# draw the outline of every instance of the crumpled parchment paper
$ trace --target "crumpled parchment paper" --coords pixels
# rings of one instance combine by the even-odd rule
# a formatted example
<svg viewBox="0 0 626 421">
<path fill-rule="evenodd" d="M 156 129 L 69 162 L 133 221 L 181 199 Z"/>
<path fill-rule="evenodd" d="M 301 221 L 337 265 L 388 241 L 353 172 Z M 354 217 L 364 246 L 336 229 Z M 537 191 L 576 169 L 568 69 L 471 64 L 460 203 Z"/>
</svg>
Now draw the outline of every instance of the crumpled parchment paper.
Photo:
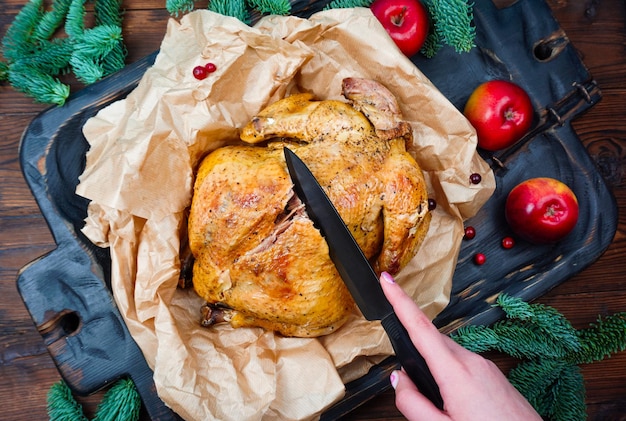
<svg viewBox="0 0 626 421">
<path fill-rule="evenodd" d="M 259 109 L 294 92 L 311 91 L 320 99 L 341 99 L 341 80 L 346 77 L 365 77 L 381 81 L 398 97 L 404 116 L 413 125 L 414 141 L 408 148 L 425 172 L 430 196 L 437 200 L 429 233 L 418 254 L 399 275 L 397 280 L 432 319 L 446 306 L 463 232 L 463 220 L 475 214 L 491 195 L 495 186 L 493 174 L 476 152 L 476 133 L 464 117 L 397 48 L 367 8 L 326 10 L 305 20 L 295 17 L 265 17 L 253 27 L 206 10 L 189 13 L 179 21 L 171 19 L 156 61 L 128 97 L 102 109 L 84 125 L 84 134 L 90 145 L 77 193 L 91 200 L 83 232 L 97 245 L 111 248 L 111 278 L 114 297 L 131 333 L 153 369 L 158 393 L 165 403 L 187 420 L 278 420 L 313 419 L 344 395 L 344 383 L 365 374 L 370 367 L 393 352 L 381 326 L 356 316 L 334 334 L 317 339 L 285 338 L 259 328 L 235 330 L 224 324 L 207 330 L 199 325 L 199 309 L 203 301 L 191 290 L 178 290 L 180 233 L 184 228 L 184 212 L 190 204 L 194 172 L 201 158 L 211 150 L 237 141 L 239 131 Z M 217 71 L 201 82 L 192 77 L 193 66 L 216 63 Z M 476 186 L 468 182 L 471 173 L 481 173 L 483 182 Z"/>
</svg>

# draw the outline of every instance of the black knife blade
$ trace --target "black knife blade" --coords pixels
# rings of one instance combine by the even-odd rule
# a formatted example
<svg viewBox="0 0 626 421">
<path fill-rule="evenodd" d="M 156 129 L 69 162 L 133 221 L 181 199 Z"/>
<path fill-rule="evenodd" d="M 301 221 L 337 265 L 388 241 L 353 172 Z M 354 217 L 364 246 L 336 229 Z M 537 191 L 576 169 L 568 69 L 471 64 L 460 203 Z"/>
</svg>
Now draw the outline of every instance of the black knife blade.
<svg viewBox="0 0 626 421">
<path fill-rule="evenodd" d="M 421 392 L 439 408 L 443 410 L 443 401 L 438 387 L 424 359 L 412 343 L 406 330 L 399 320 L 392 307 L 386 298 L 379 283 L 378 277 L 334 206 L 307 166 L 293 151 L 285 146 L 284 151 L 286 163 L 296 192 L 305 205 L 308 215 L 321 232 L 328 244 L 330 257 L 363 315 L 369 320 L 380 320 L 389 338 L 400 364 Z"/>
</svg>

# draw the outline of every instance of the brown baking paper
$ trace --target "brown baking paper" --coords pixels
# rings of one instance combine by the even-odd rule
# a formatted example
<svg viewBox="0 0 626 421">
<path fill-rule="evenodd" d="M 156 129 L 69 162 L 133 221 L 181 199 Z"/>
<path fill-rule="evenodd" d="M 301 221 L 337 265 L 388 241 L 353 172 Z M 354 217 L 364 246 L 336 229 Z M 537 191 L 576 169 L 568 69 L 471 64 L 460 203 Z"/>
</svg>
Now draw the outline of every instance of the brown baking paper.
<svg viewBox="0 0 626 421">
<path fill-rule="evenodd" d="M 493 174 L 476 153 L 476 133 L 464 117 L 396 47 L 367 8 L 323 11 L 306 20 L 293 17 L 265 17 L 253 29 L 234 19 L 204 11 L 191 12 L 179 21 L 171 19 L 157 59 L 128 97 L 103 109 L 83 126 L 90 147 L 77 193 L 91 200 L 84 232 L 95 244 L 111 248 L 111 282 L 115 299 L 131 333 L 154 371 L 154 379 L 161 399 L 187 420 L 270 420 L 313 419 L 344 395 L 344 383 L 365 374 L 368 368 L 393 352 L 379 323 L 368 322 L 356 315 L 336 333 L 317 339 L 285 338 L 259 328 L 234 329 L 224 324 L 210 329 L 199 327 L 201 299 L 191 290 L 178 290 L 180 233 L 184 226 L 184 213 L 190 204 L 194 170 L 205 153 L 238 140 L 238 129 L 266 105 L 294 92 L 311 91 L 321 99 L 341 99 L 341 80 L 346 77 L 365 77 L 383 82 L 399 99 L 404 115 L 414 128 L 414 142 L 408 147 L 425 172 L 430 196 L 437 199 L 430 230 L 418 254 L 396 279 L 432 319 L 446 306 L 463 233 L 463 220 L 475 214 L 492 193 L 495 186 Z M 218 70 L 200 82 L 191 75 L 193 67 L 213 61 Z M 468 182 L 471 173 L 481 173 L 483 182 L 475 186 Z"/>
</svg>

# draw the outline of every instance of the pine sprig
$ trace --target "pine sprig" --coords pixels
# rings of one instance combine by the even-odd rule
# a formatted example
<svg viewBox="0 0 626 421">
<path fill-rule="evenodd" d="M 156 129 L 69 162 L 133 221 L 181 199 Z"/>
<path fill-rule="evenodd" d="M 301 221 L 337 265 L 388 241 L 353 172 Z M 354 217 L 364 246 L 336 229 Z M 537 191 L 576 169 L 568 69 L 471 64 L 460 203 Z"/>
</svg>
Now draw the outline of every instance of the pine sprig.
<svg viewBox="0 0 626 421">
<path fill-rule="evenodd" d="M 82 35 L 85 29 L 84 24 L 85 11 L 84 4 L 84 0 L 73 0 L 66 16 L 65 25 L 65 31 L 69 37 L 77 37 Z"/>
<path fill-rule="evenodd" d="M 121 0 L 107 0 L 105 1 L 97 1 L 94 6 L 95 20 L 96 26 L 101 25 L 106 25 L 119 27 L 121 28 L 123 20 L 123 12 L 121 8 Z"/>
<path fill-rule="evenodd" d="M 52 385 L 52 386 L 48 392 L 47 399 L 47 409 L 50 421 L 88 421 L 88 418 L 84 414 L 81 406 L 74 398 L 71 391 L 65 382 L 60 381 Z"/>
<path fill-rule="evenodd" d="M 178 16 L 184 14 L 193 10 L 195 5 L 195 0 L 166 0 L 166 8 L 170 15 L 174 16 Z"/>
<path fill-rule="evenodd" d="M 70 65 L 77 79 L 85 84 L 90 84 L 95 82 L 103 77 L 103 70 L 93 59 L 77 53 L 70 58 Z"/>
<path fill-rule="evenodd" d="M 374 0 L 333 0 L 323 8 L 326 10 L 340 8 L 344 8 L 365 7 L 369 7 Z"/>
<path fill-rule="evenodd" d="M 97 408 L 95 418 L 91 421 L 114 421 L 118 420 L 131 421 L 138 420 L 139 418 L 141 403 L 140 397 L 136 390 L 133 382 L 129 379 L 121 379 L 115 383 L 109 391 L 107 391 L 102 401 Z"/>
<path fill-rule="evenodd" d="M 2 64 L 2 80 L 6 80 L 17 90 L 26 94 L 38 102 L 63 105 L 70 92 L 70 88 L 58 80 L 57 76 L 73 72 L 77 79 L 86 84 L 90 84 L 124 67 L 126 54 L 122 36 L 120 4 L 120 0 L 100 0 L 95 4 L 96 24 L 93 28 L 85 29 L 84 24 L 85 11 L 84 4 L 85 0 L 54 0 L 49 11 L 44 10 L 44 0 L 30 0 L 19 12 L 2 40 L 3 54 L 7 62 Z M 63 28 L 67 36 L 55 36 Z"/>
<path fill-rule="evenodd" d="M 248 0 L 249 7 L 258 11 L 262 14 L 287 15 L 291 14 L 291 4 L 289 0 Z"/>
<path fill-rule="evenodd" d="M 106 392 L 102 400 L 96 410 L 95 416 L 91 421 L 136 421 L 140 418 L 141 400 L 133 382 L 129 379 L 120 379 Z M 62 380 L 52 385 L 47 396 L 47 409 L 50 421 L 89 421 L 82 410 L 82 406 L 77 402 L 67 384 Z"/>
<path fill-rule="evenodd" d="M 459 329 L 451 336 L 457 343 L 474 352 L 499 351 L 522 360 L 508 375 L 509 380 L 544 418 L 556 421 L 586 418 L 585 395 L 585 388 L 579 365 L 598 361 L 626 349 L 626 312 L 600 318 L 587 329 L 576 330 L 567 319 L 554 308 L 539 304 L 529 304 L 518 298 L 501 294 L 495 302 L 504 311 L 506 318 L 498 321 L 491 326 L 466 326 Z"/>
<path fill-rule="evenodd" d="M 9 66 L 9 72 L 8 81 L 15 89 L 35 99 L 39 102 L 54 104 L 63 104 L 71 91 L 69 87 L 47 73 L 43 73 L 34 67 L 18 63 Z"/>
<path fill-rule="evenodd" d="M 546 401 L 546 396 L 549 397 L 551 393 L 546 393 L 558 379 L 567 363 L 562 360 L 554 359 L 540 359 L 536 360 L 523 361 L 517 366 L 511 370 L 508 376 L 509 380 L 532 405 L 539 411 L 545 412 Z"/>
<path fill-rule="evenodd" d="M 582 350 L 578 353 L 570 357 L 573 364 L 587 364 L 599 361 L 615 353 L 626 350 L 626 312 L 621 312 L 603 318 L 599 317 L 596 323 L 591 324 L 589 328 L 580 330 L 578 334 Z"/>
<path fill-rule="evenodd" d="M 114 46 L 110 52 L 104 56 L 102 60 L 100 65 L 103 70 L 103 74 L 108 75 L 112 74 L 121 69 L 125 66 L 125 60 L 127 55 L 127 51 L 125 46 L 123 42 L 117 42 Z"/>
<path fill-rule="evenodd" d="M 554 308 L 540 304 L 530 304 L 519 299 L 502 293 L 497 299 L 497 305 L 505 311 L 508 320 L 518 320 L 524 322 L 524 326 L 532 331 L 538 342 L 551 343 L 546 346 L 557 351 L 553 354 L 544 356 L 560 357 L 580 351 L 581 347 L 576 331 L 569 321 L 560 313 Z M 529 352 L 528 356 L 532 356 Z"/>
<path fill-rule="evenodd" d="M 10 62 L 18 59 L 24 55 L 30 53 L 31 49 L 31 38 L 37 24 L 41 19 L 43 15 L 43 0 L 31 0 L 25 4 L 17 15 L 12 23 L 9 27 L 2 41 L 4 57 Z"/>
<path fill-rule="evenodd" d="M 566 365 L 563 369 L 560 375 L 552 388 L 552 394 L 553 398 L 546 402 L 545 412 L 549 418 L 557 418 L 564 420 L 582 420 L 586 418 L 585 390 L 579 386 L 585 382 L 579 367 L 575 365 Z"/>
<path fill-rule="evenodd" d="M 421 51 L 427 57 L 433 57 L 443 45 L 448 45 L 454 48 L 457 53 L 469 52 L 474 47 L 475 31 L 473 24 L 473 4 L 468 4 L 466 0 L 423 0 L 431 19 L 431 29 L 424 45 Z"/>
<path fill-rule="evenodd" d="M 523 324 L 506 320 L 493 327 L 477 326 L 468 326 L 460 328 L 458 334 L 458 342 L 465 347 L 475 352 L 483 352 L 492 350 L 503 352 L 516 358 L 562 358 L 579 349 L 580 345 L 575 335 L 564 340 L 559 336 L 548 330 L 542 328 L 531 322 Z"/>
<path fill-rule="evenodd" d="M 208 10 L 224 15 L 234 17 L 247 24 L 251 23 L 250 22 L 250 17 L 249 12 L 245 3 L 243 0 L 211 0 L 208 6 Z"/>
<path fill-rule="evenodd" d="M 120 46 L 122 39 L 121 28 L 117 26 L 107 25 L 100 25 L 84 31 L 82 35 L 77 38 L 70 61 L 70 65 L 74 73 L 79 80 L 86 84 L 90 84 L 95 82 L 107 74 L 105 71 L 111 72 L 119 69 L 105 67 L 104 63 L 108 59 L 116 59 L 118 66 L 123 66 L 123 62 L 119 64 L 119 57 L 109 56 L 113 51 Z"/>
<path fill-rule="evenodd" d="M 22 66 L 35 69 L 39 72 L 52 75 L 60 74 L 66 69 L 73 51 L 73 44 L 67 39 L 54 39 L 50 41 L 46 40 L 40 42 L 38 47 L 33 51 L 24 55 L 14 62 L 12 67 L 15 70 Z"/>
<path fill-rule="evenodd" d="M 33 32 L 33 39 L 38 42 L 40 41 L 47 40 L 53 36 L 67 13 L 72 0 L 55 0 L 50 11 L 44 13 L 38 23 Z"/>
<path fill-rule="evenodd" d="M 8 80 L 9 70 L 8 66 L 6 63 L 2 62 L 0 62 L 0 82 L 2 82 Z"/>
<path fill-rule="evenodd" d="M 96 58 L 102 57 L 109 53 L 122 39 L 121 27 L 106 25 L 100 25 L 88 30 L 84 31 L 82 35 L 76 39 L 74 47 L 74 52 Z"/>
</svg>

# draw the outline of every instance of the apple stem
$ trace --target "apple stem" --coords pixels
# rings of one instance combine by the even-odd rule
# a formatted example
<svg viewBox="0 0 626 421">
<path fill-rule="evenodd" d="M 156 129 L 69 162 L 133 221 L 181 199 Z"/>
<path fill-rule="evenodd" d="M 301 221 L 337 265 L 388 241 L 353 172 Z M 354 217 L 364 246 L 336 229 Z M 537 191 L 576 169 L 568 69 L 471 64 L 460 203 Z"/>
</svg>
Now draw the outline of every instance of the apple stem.
<svg viewBox="0 0 626 421">
<path fill-rule="evenodd" d="M 400 27 L 403 24 L 406 12 L 408 8 L 404 6 L 399 14 L 393 16 L 392 19 L 392 23 L 396 26 Z"/>
<path fill-rule="evenodd" d="M 550 218 L 554 218 L 558 220 L 561 218 L 564 213 L 564 211 L 558 203 L 551 203 L 546 209 L 545 216 Z"/>
</svg>

